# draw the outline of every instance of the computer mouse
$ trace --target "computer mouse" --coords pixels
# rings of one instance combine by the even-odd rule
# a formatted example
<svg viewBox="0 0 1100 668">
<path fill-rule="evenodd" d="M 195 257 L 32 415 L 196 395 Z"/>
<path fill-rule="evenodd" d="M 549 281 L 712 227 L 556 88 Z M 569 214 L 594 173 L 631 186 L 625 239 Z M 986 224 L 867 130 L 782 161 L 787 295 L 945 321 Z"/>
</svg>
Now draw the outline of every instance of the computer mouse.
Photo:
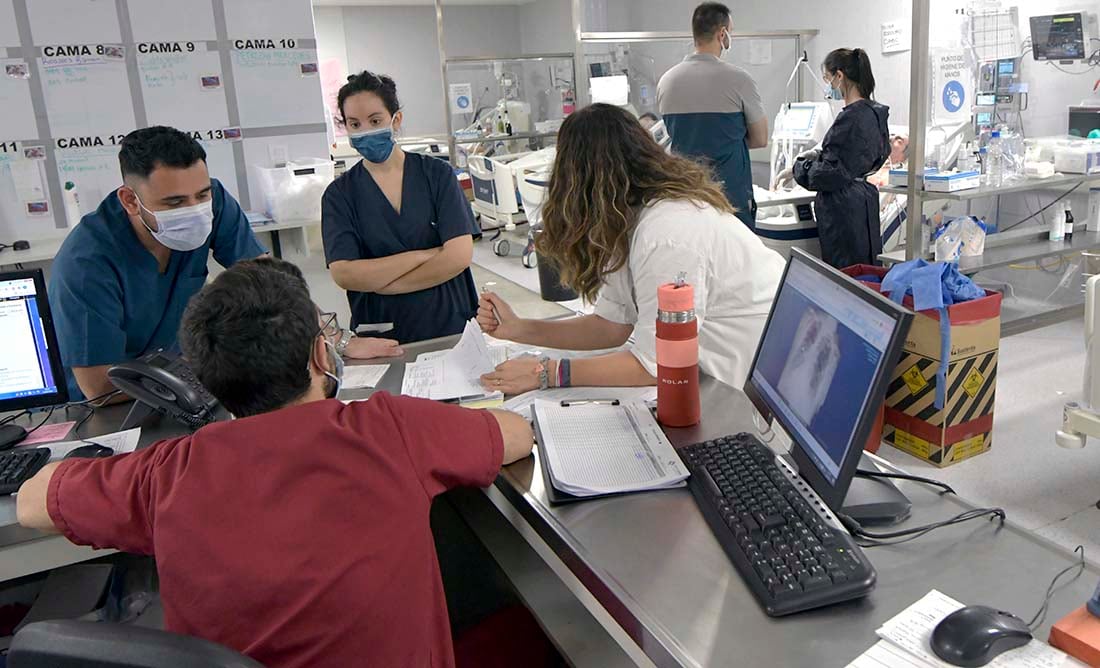
<svg viewBox="0 0 1100 668">
<path fill-rule="evenodd" d="M 81 458 L 103 458 L 112 456 L 115 452 L 112 448 L 98 444 L 90 443 L 90 444 L 77 447 L 65 455 L 64 459 Z"/>
<path fill-rule="evenodd" d="M 1015 615 L 986 606 L 975 605 L 962 608 L 950 614 L 938 623 L 933 631 L 930 646 L 937 657 L 954 666 L 973 667 L 984 666 L 1004 652 L 1026 645 L 1032 638 L 1032 634 L 1026 623 Z"/>
</svg>

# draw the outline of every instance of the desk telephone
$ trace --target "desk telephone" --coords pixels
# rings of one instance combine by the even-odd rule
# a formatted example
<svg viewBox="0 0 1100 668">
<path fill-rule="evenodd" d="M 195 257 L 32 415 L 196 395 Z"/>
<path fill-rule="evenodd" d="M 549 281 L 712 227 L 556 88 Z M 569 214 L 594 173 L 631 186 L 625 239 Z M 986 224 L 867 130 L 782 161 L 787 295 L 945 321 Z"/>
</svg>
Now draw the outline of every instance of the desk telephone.
<svg viewBox="0 0 1100 668">
<path fill-rule="evenodd" d="M 229 418 L 228 414 L 217 400 L 202 385 L 179 355 L 161 349 L 136 360 L 115 365 L 108 370 L 108 376 L 115 387 L 136 400 L 135 404 L 121 426 L 123 430 L 138 426 L 152 413 L 166 415 L 194 430 L 211 422 Z"/>
</svg>

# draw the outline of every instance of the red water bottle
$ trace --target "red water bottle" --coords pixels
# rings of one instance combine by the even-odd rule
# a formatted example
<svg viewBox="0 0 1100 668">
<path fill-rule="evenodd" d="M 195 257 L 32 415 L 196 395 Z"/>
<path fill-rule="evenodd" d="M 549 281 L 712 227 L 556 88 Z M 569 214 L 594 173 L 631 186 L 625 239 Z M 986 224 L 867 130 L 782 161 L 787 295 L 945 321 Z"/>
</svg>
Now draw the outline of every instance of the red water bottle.
<svg viewBox="0 0 1100 668">
<path fill-rule="evenodd" d="M 656 325 L 657 384 L 658 388 L 657 415 L 659 423 L 673 427 L 684 427 L 696 424 L 700 421 L 700 402 L 698 368 L 698 332 L 694 306 L 694 288 L 685 282 L 686 275 L 681 271 L 675 283 L 658 286 L 658 311 Z"/>
</svg>

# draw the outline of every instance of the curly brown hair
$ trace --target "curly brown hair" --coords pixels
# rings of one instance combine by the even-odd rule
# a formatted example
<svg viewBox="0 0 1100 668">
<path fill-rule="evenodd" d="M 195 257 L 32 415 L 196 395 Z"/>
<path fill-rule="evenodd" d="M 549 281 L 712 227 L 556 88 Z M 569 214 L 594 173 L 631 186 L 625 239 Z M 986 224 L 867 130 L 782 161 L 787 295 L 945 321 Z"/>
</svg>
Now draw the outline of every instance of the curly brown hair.
<svg viewBox="0 0 1100 668">
<path fill-rule="evenodd" d="M 690 160 L 672 155 L 661 148 L 635 118 L 623 109 L 599 102 L 577 111 L 565 120 L 558 134 L 557 153 L 543 210 L 543 230 L 536 240 L 537 252 L 558 266 L 562 282 L 593 303 L 606 276 L 620 269 L 628 259 L 631 236 L 643 208 L 660 200 L 687 200 L 733 214 L 735 210 L 706 167 Z"/>
</svg>

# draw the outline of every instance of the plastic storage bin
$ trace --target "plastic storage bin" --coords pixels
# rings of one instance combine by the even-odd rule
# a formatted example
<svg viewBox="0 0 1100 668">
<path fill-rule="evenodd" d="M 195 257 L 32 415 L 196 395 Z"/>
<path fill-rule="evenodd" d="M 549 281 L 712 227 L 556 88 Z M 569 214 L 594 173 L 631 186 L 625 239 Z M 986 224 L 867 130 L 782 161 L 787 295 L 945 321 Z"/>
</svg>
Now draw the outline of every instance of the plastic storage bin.
<svg viewBox="0 0 1100 668">
<path fill-rule="evenodd" d="M 277 222 L 302 221 L 319 221 L 321 217 L 321 200 L 325 190 L 334 178 L 335 165 L 330 159 L 304 158 L 287 162 L 286 166 L 274 168 L 253 166 L 263 195 L 265 213 Z"/>
</svg>

